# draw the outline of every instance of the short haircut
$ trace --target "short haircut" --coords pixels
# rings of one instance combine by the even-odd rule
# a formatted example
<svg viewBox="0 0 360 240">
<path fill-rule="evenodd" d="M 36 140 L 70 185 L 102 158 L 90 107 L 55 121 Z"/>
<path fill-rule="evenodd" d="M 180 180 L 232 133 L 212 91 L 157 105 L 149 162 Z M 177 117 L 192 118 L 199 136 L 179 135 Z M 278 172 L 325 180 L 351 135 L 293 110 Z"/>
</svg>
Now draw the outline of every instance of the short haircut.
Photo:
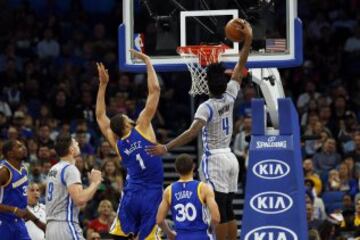
<svg viewBox="0 0 360 240">
<path fill-rule="evenodd" d="M 16 144 L 16 140 L 10 140 L 6 141 L 3 145 L 2 150 L 3 154 L 6 159 L 8 158 L 9 152 L 11 152 Z"/>
<path fill-rule="evenodd" d="M 225 74 L 225 68 L 219 63 L 215 63 L 207 66 L 207 77 L 206 77 L 209 90 L 210 93 L 215 96 L 220 96 L 226 91 L 228 79 Z"/>
<path fill-rule="evenodd" d="M 125 122 L 125 118 L 123 114 L 119 113 L 121 114 L 117 114 L 110 119 L 110 127 L 113 132 L 120 138 L 123 137 L 124 133 Z"/>
<path fill-rule="evenodd" d="M 175 164 L 175 168 L 177 172 L 181 175 L 186 175 L 192 172 L 193 170 L 193 159 L 190 155 L 186 154 L 180 154 L 176 159 Z"/>
<path fill-rule="evenodd" d="M 55 150 L 59 157 L 63 157 L 69 154 L 69 149 L 72 143 L 72 138 L 70 134 L 63 134 L 59 136 L 58 135 L 57 140 L 55 146 Z"/>
</svg>

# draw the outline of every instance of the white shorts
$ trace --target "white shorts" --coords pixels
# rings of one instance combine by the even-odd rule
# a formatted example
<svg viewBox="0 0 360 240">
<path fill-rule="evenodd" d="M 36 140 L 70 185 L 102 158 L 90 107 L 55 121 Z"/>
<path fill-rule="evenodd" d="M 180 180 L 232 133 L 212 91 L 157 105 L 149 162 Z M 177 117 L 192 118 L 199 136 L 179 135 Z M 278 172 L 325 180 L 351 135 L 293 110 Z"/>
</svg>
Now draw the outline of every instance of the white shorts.
<svg viewBox="0 0 360 240">
<path fill-rule="evenodd" d="M 220 149 L 210 150 L 210 154 L 206 155 L 204 153 L 199 170 L 201 180 L 211 185 L 215 191 L 224 193 L 237 192 L 238 187 L 239 164 L 236 157 L 229 148 L 225 149 Z"/>
<path fill-rule="evenodd" d="M 71 223 L 64 221 L 51 221 L 47 222 L 46 230 L 46 234 L 45 238 L 48 240 L 74 240 L 72 239 L 81 240 L 86 240 L 84 239 L 82 230 L 79 225 L 79 224 L 75 223 Z"/>
</svg>

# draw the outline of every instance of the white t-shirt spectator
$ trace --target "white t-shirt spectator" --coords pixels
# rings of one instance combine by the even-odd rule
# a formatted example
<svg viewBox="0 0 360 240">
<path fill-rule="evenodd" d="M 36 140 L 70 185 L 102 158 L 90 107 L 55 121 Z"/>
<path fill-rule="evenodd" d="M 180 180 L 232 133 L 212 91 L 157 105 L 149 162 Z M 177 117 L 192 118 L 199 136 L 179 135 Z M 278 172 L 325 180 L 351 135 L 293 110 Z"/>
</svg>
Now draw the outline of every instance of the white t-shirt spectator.
<svg viewBox="0 0 360 240">
<path fill-rule="evenodd" d="M 360 51 L 360 38 L 352 37 L 351 37 L 347 39 L 345 43 L 344 49 L 347 53 L 348 52 Z"/>
<path fill-rule="evenodd" d="M 7 102 L 1 101 L 0 102 L 0 112 L 3 112 L 5 116 L 9 118 L 10 117 L 12 116 L 12 112 Z"/>
<path fill-rule="evenodd" d="M 35 223 L 31 221 L 27 221 L 25 224 L 28 231 L 29 235 L 32 240 L 44 240 L 45 238 L 45 234 L 41 229 L 37 227 Z M 41 222 L 46 223 L 46 218 L 45 205 L 39 203 L 34 206 L 35 207 L 27 206 L 27 209 L 38 218 Z"/>
<path fill-rule="evenodd" d="M 37 51 L 38 55 L 41 59 L 49 57 L 55 57 L 59 56 L 60 50 L 59 43 L 55 40 L 51 39 L 49 40 L 43 39 L 45 40 L 40 41 L 37 46 Z"/>
</svg>

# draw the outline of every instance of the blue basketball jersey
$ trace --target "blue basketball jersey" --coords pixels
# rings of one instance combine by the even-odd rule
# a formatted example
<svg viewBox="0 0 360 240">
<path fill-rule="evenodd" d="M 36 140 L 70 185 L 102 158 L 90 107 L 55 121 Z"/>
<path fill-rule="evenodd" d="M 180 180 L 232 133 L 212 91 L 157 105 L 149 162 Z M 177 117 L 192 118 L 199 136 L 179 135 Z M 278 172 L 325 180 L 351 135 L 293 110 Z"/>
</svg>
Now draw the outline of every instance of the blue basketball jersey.
<svg viewBox="0 0 360 240">
<path fill-rule="evenodd" d="M 197 232 L 202 231 L 206 232 L 209 227 L 208 218 L 209 220 L 207 209 L 200 199 L 200 188 L 202 183 L 198 181 L 194 180 L 187 182 L 176 182 L 171 185 L 170 204 L 171 211 L 173 220 L 175 224 L 175 229 L 177 233 L 186 232 Z"/>
<path fill-rule="evenodd" d="M 145 187 L 153 186 L 162 188 L 163 184 L 163 170 L 162 159 L 158 156 L 151 156 L 145 151 L 145 147 L 154 145 L 154 143 L 148 140 L 135 128 L 133 128 L 128 136 L 122 139 L 117 141 L 117 145 L 119 153 L 122 159 L 122 164 L 127 170 L 127 187 L 134 186 L 147 186 Z"/>
<path fill-rule="evenodd" d="M 22 209 L 25 209 L 27 206 L 27 190 L 28 184 L 27 171 L 23 166 L 19 171 L 14 167 L 6 160 L 2 160 L 0 163 L 0 168 L 5 167 L 10 170 L 10 178 L 7 184 L 6 184 L 0 188 L 0 204 L 8 205 Z M 0 213 L 0 220 L 10 220 L 16 218 L 14 214 L 10 213 Z"/>
</svg>

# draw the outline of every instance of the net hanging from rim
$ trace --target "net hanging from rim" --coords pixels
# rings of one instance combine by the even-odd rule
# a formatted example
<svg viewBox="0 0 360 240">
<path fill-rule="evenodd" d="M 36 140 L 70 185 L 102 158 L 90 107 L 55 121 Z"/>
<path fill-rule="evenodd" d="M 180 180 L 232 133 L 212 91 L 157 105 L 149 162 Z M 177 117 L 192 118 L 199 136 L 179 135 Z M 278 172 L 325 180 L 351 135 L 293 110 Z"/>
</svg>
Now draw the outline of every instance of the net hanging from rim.
<svg viewBox="0 0 360 240">
<path fill-rule="evenodd" d="M 229 48 L 228 46 L 223 44 L 218 45 L 198 45 L 182 46 L 177 48 L 178 54 L 183 58 L 186 65 L 191 74 L 192 82 L 191 90 L 189 92 L 190 95 L 195 96 L 193 95 L 205 94 L 209 95 L 209 91 L 208 86 L 206 81 L 207 71 L 207 66 L 210 64 L 219 62 L 219 58 L 224 51 Z"/>
</svg>

